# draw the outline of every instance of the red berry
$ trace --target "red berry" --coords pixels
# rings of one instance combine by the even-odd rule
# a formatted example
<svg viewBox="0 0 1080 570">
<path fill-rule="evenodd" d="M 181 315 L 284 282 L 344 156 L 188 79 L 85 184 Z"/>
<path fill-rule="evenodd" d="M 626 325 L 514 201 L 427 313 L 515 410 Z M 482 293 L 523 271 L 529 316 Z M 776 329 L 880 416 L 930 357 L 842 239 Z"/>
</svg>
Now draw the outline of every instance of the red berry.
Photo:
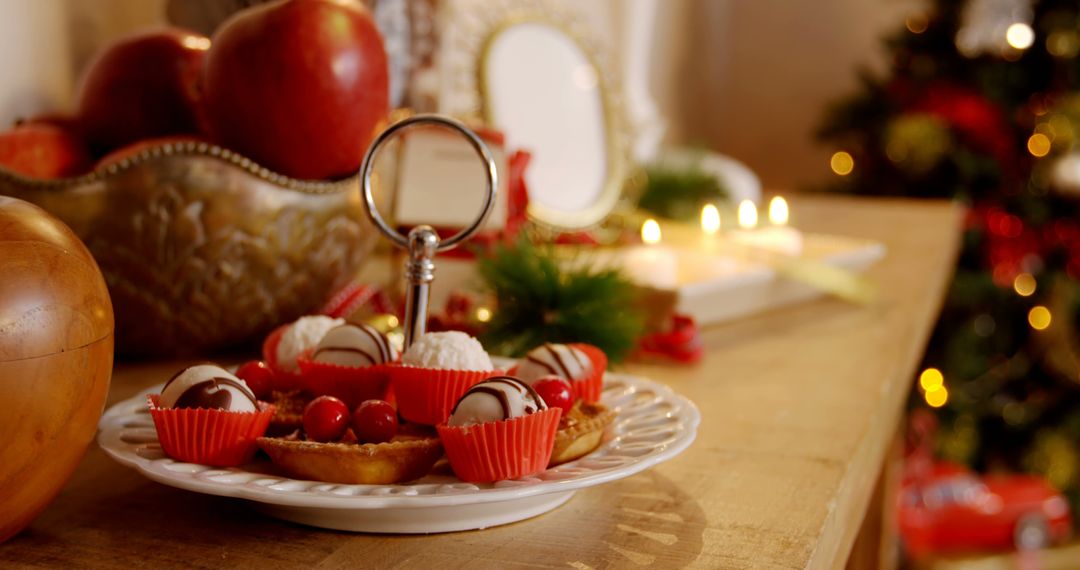
<svg viewBox="0 0 1080 570">
<path fill-rule="evenodd" d="M 326 442 L 339 440 L 344 434 L 349 425 L 349 414 L 348 407 L 340 400 L 331 396 L 320 396 L 309 403 L 304 410 L 303 419 L 303 427 L 309 441 Z"/>
<path fill-rule="evenodd" d="M 241 365 L 236 372 L 236 376 L 245 382 L 258 399 L 264 400 L 270 397 L 272 388 L 274 384 L 275 375 L 272 369 L 263 361 L 252 360 Z"/>
<path fill-rule="evenodd" d="M 359 405 L 352 416 L 352 428 L 357 438 L 360 443 L 379 443 L 388 441 L 396 434 L 398 427 L 397 411 L 387 402 L 382 400 L 367 400 Z"/>
<path fill-rule="evenodd" d="M 556 376 L 545 376 L 532 384 L 533 389 L 541 396 L 549 408 L 561 408 L 565 414 L 569 412 L 574 402 L 573 394 L 570 383 L 566 379 Z"/>
</svg>

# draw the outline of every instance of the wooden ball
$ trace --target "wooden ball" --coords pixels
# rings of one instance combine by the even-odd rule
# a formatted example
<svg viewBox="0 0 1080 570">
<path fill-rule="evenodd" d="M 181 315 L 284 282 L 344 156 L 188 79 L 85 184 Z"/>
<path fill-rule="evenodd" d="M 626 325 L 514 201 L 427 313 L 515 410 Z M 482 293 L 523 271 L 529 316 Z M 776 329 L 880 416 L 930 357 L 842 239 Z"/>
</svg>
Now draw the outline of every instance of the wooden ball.
<svg viewBox="0 0 1080 570">
<path fill-rule="evenodd" d="M 0 416 L 0 433 L 4 439 L 0 449 L 0 543 L 27 526 L 57 494 L 72 473 L 93 438 L 106 398 L 113 363 L 113 311 L 104 279 L 89 251 L 67 226 L 38 207 L 16 199 L 0 196 L 0 355 L 0 399 L 4 409 Z"/>
</svg>

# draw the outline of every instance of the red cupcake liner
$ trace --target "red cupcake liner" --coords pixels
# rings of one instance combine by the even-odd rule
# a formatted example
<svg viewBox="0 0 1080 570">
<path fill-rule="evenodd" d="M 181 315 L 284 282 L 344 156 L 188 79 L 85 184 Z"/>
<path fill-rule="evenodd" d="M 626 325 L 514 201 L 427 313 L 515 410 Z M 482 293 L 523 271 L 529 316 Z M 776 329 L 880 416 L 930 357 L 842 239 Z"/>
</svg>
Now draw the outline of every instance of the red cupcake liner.
<svg viewBox="0 0 1080 570">
<path fill-rule="evenodd" d="M 158 395 L 149 395 L 148 406 L 156 428 L 159 440 L 165 453 L 175 459 L 186 462 L 221 467 L 238 466 L 251 460 L 257 448 L 256 440 L 265 434 L 268 425 L 275 412 L 275 406 L 260 402 L 258 412 L 234 412 L 216 409 L 190 408 L 160 408 Z"/>
<path fill-rule="evenodd" d="M 468 426 L 454 427 L 443 424 L 436 427 L 453 471 L 461 481 L 477 483 L 523 478 L 546 470 L 551 456 L 562 410 L 558 407 L 549 409 L 513 419 Z"/>
<path fill-rule="evenodd" d="M 378 399 L 386 400 L 389 387 L 389 366 L 384 364 L 365 367 L 350 367 L 311 360 L 307 353 L 298 358 L 302 378 L 300 387 L 316 396 L 329 395 L 341 400 L 352 410 L 365 400 Z"/>
<path fill-rule="evenodd" d="M 503 370 L 479 371 L 453 370 L 425 368 L 402 365 L 388 366 L 391 386 L 395 397 L 400 415 L 407 421 L 428 425 L 435 425 L 446 422 L 458 399 L 472 386 L 488 378 L 504 374 Z"/>
<path fill-rule="evenodd" d="M 592 363 L 591 374 L 580 379 L 566 379 L 570 382 L 574 400 L 581 399 L 589 403 L 595 403 L 599 401 L 603 387 L 603 377 L 606 371 L 607 363 L 607 358 L 605 353 L 596 347 L 588 344 L 580 343 L 572 343 L 567 346 L 581 350 Z M 519 365 L 514 365 L 507 374 L 513 376 L 517 374 Z"/>
<path fill-rule="evenodd" d="M 606 354 L 598 348 L 592 345 L 583 343 L 573 343 L 568 346 L 581 350 L 590 360 L 592 364 L 592 369 L 589 375 L 581 379 L 571 380 L 571 385 L 575 399 L 579 398 L 589 403 L 595 403 L 599 401 L 603 387 L 603 378 L 606 371 L 608 360 Z"/>
<path fill-rule="evenodd" d="M 277 349 L 283 334 L 292 323 L 278 326 L 264 340 L 262 347 L 263 359 L 274 372 L 274 382 L 270 389 L 284 392 L 302 388 L 302 377 L 300 373 L 283 370 L 277 360 Z"/>
</svg>

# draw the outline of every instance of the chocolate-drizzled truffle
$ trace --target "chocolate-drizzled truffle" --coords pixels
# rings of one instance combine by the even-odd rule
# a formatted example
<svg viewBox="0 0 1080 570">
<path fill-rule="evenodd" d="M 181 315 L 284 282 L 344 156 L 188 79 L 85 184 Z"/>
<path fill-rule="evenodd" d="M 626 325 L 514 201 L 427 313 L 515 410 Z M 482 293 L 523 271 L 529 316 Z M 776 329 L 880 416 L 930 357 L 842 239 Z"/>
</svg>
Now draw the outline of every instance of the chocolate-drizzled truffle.
<svg viewBox="0 0 1080 570">
<path fill-rule="evenodd" d="M 496 376 L 474 385 L 459 400 L 452 411 L 448 424 L 452 426 L 465 426 L 514 418 L 523 416 L 547 409 L 543 399 L 526 383 L 516 378 L 508 376 Z"/>
<path fill-rule="evenodd" d="M 546 343 L 529 352 L 518 367 L 517 374 L 522 380 L 530 384 L 543 377 L 550 375 L 554 375 L 570 380 L 579 379 L 589 374 L 594 366 L 586 354 L 578 348 L 563 344 Z"/>
<path fill-rule="evenodd" d="M 350 367 L 365 367 L 394 361 L 397 357 L 396 351 L 381 332 L 368 324 L 345 324 L 336 327 L 327 332 L 315 349 L 311 357 L 314 361 Z"/>
<path fill-rule="evenodd" d="M 218 366 L 210 364 L 190 366 L 176 374 L 163 387 L 159 402 L 162 408 L 195 408 L 218 409 L 239 412 L 257 412 L 256 398 L 248 386 L 239 378 Z"/>
</svg>

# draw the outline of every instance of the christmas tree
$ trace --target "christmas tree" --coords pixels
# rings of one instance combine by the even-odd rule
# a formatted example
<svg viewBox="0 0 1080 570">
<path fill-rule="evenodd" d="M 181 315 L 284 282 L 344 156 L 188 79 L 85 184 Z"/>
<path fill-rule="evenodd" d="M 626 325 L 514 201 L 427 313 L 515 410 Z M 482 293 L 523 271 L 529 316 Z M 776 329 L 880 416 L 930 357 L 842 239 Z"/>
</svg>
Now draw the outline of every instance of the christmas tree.
<svg viewBox="0 0 1080 570">
<path fill-rule="evenodd" d="M 1039 473 L 1068 494 L 1076 507 L 1080 492 L 1080 292 L 1076 281 L 1080 272 L 1080 92 L 1080 2 L 1057 0 L 937 0 L 906 20 L 904 28 L 884 40 L 891 60 L 883 77 L 863 70 L 860 91 L 828 110 L 818 135 L 834 152 L 831 165 L 838 176 L 829 189 L 864 194 L 952 198 L 969 207 L 962 252 L 911 403 L 936 408 L 940 423 L 936 450 L 942 458 L 963 462 L 981 471 L 1009 470 Z"/>
</svg>

